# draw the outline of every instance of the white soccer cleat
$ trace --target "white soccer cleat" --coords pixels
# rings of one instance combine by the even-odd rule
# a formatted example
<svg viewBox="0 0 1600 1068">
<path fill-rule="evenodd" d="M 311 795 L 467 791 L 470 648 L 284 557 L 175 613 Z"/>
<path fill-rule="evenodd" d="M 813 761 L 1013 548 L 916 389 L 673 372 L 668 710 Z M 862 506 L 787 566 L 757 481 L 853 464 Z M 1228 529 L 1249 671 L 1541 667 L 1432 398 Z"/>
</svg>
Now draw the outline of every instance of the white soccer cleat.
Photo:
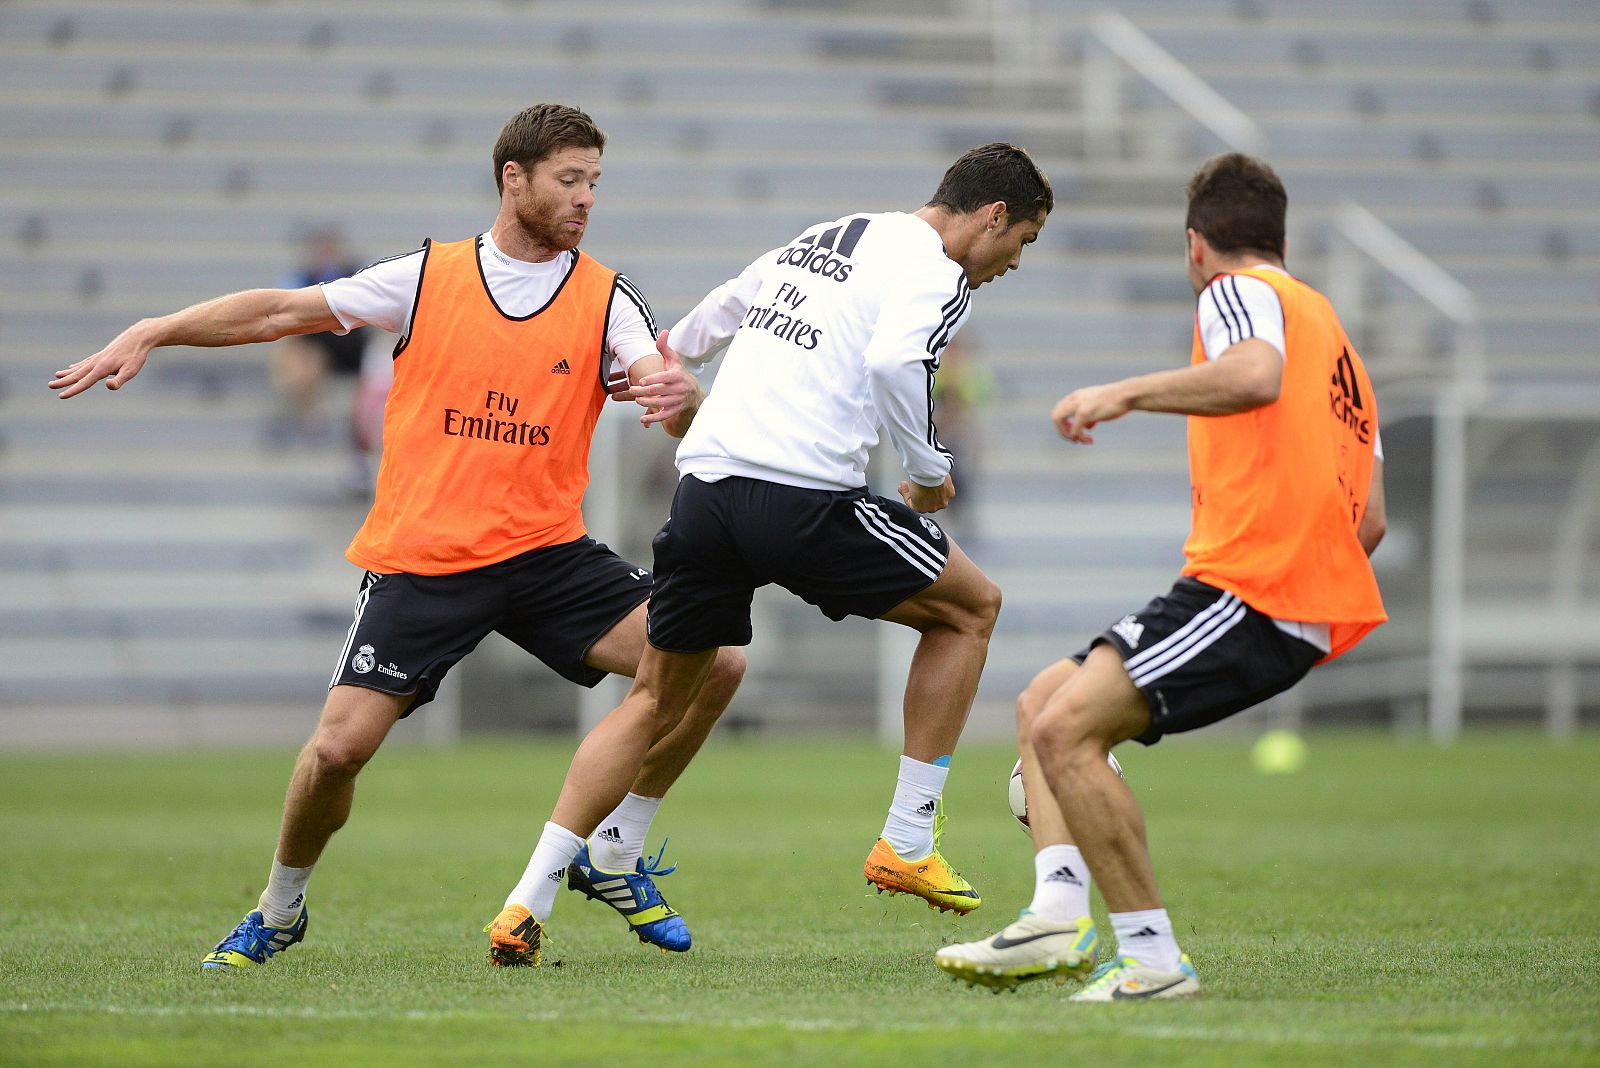
<svg viewBox="0 0 1600 1068">
<path fill-rule="evenodd" d="M 1187 954 L 1181 954 L 1179 969 L 1170 972 L 1150 968 L 1129 957 L 1119 957 L 1109 960 L 1096 969 L 1085 987 L 1072 996 L 1071 1001 L 1098 1002 L 1179 997 L 1199 994 L 1200 990 L 1197 974 Z"/>
<path fill-rule="evenodd" d="M 1050 920 L 1025 911 L 1015 922 L 987 939 L 942 947 L 936 954 L 936 964 L 944 971 L 971 984 L 997 989 L 1010 989 L 1028 981 L 1049 977 L 1062 981 L 1083 976 L 1093 968 L 1098 940 L 1095 924 L 1089 915 L 1070 922 Z"/>
</svg>

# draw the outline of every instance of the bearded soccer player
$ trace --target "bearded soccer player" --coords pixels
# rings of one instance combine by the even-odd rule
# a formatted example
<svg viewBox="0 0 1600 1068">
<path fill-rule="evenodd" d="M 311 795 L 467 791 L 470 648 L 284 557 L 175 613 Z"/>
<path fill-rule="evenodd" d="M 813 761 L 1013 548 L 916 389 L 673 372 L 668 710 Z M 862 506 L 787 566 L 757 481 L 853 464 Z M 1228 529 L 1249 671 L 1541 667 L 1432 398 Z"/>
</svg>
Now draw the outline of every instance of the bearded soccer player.
<svg viewBox="0 0 1600 1068">
<path fill-rule="evenodd" d="M 1205 164 L 1188 183 L 1187 271 L 1198 301 L 1191 366 L 1077 390 L 1057 403 L 1051 417 L 1065 439 L 1090 445 L 1094 426 L 1137 410 L 1188 415 L 1193 515 L 1182 576 L 1172 590 L 1112 625 L 1079 654 L 1041 671 L 1018 700 L 1018 733 L 1036 865 L 1035 895 L 1018 920 L 990 938 L 942 948 L 935 957 L 941 969 L 975 984 L 1004 988 L 1047 976 L 1089 978 L 1071 1000 L 1092 1002 L 1177 997 L 1199 993 L 1199 975 L 1178 945 L 1156 883 L 1139 806 L 1129 787 L 1106 762 L 1110 748 L 1131 738 L 1145 744 L 1222 720 L 1293 686 L 1315 665 L 1340 656 L 1386 618 L 1369 558 L 1385 531 L 1385 512 L 1376 400 L 1368 375 L 1328 301 L 1283 268 L 1286 192 L 1270 166 L 1246 155 L 1228 153 Z M 1088 906 L 1091 873 L 1107 904 L 1118 949 L 1096 968 L 1098 936 Z"/>
<path fill-rule="evenodd" d="M 926 514 L 946 506 L 955 494 L 951 456 L 938 444 L 931 391 L 941 354 L 968 316 L 971 290 L 1019 266 L 1023 247 L 1035 240 L 1054 202 L 1049 182 L 1024 150 L 995 143 L 966 153 L 948 170 L 931 200 L 913 213 L 856 213 L 808 227 L 708 295 L 659 342 L 669 368 L 682 360 L 697 368 L 727 346 L 716 384 L 697 412 L 677 456 L 680 481 L 669 519 L 654 541 L 657 581 L 649 617 L 649 645 L 625 707 L 657 708 L 691 726 L 705 704 L 695 697 L 719 647 L 749 644 L 753 590 L 772 582 L 786 587 L 835 620 L 851 615 L 889 620 L 920 632 L 904 700 L 905 745 L 886 823 L 863 868 L 867 879 L 882 890 L 915 895 L 936 909 L 970 912 L 982 899 L 939 852 L 942 792 L 953 752 L 974 698 L 1001 592 Z M 900 453 L 906 473 L 896 502 L 867 489 L 867 451 L 879 441 L 880 426 Z M 683 767 L 703 733 L 684 731 L 659 748 Z"/>
<path fill-rule="evenodd" d="M 67 399 L 100 382 L 119 390 L 137 375 L 153 349 L 167 345 L 230 346 L 370 324 L 399 334 L 375 502 L 345 555 L 365 572 L 319 724 L 294 767 L 269 880 L 259 903 L 201 962 L 208 968 L 253 967 L 303 939 L 307 926 L 306 887 L 325 846 L 350 813 L 357 775 L 397 721 L 432 700 L 443 677 L 491 631 L 498 631 L 574 682 L 593 687 L 608 673 L 634 674 L 645 643 L 645 609 L 652 577 L 587 536 L 581 513 L 590 440 L 608 392 L 647 408 L 640 421 L 681 437 L 699 390 L 692 376 L 662 364 L 649 307 L 635 284 L 577 250 L 595 200 L 605 136 L 586 114 L 571 107 L 541 103 L 509 120 L 493 149 L 500 210 L 488 232 L 378 262 L 348 278 L 297 290 L 248 290 L 131 326 L 100 352 L 58 373 L 50 385 Z M 546 830 L 578 848 L 604 817 L 630 835 L 599 843 L 589 871 L 604 868 L 610 892 L 603 896 L 643 941 L 680 951 L 691 944 L 685 922 L 662 900 L 640 853 L 658 798 L 639 777 L 646 750 L 677 726 L 652 710 L 630 707 L 609 714 L 581 743 Z M 696 722 L 714 723 L 743 676 L 743 654 L 733 649 L 718 656 L 696 708 Z M 528 877 L 507 901 L 546 919 L 560 882 Z M 495 964 L 537 964 L 539 941 L 509 933 L 490 955 Z M 591 895 L 592 886 L 574 876 L 573 887 Z"/>
</svg>

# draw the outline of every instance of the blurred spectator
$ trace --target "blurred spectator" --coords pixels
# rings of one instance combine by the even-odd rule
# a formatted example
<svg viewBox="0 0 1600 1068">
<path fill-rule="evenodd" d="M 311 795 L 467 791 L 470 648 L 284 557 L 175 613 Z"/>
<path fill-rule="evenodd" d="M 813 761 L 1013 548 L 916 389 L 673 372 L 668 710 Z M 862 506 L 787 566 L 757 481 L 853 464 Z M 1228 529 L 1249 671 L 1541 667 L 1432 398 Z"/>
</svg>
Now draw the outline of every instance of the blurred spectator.
<svg viewBox="0 0 1600 1068">
<path fill-rule="evenodd" d="M 356 467 L 352 473 L 348 487 L 353 494 L 370 496 L 373 491 L 381 448 L 385 404 L 394 379 L 394 350 L 399 340 L 398 336 L 372 327 L 364 327 L 359 332 L 370 335 L 363 349 L 361 363 L 352 405 L 352 436 L 356 451 Z"/>
<path fill-rule="evenodd" d="M 942 352 L 933 390 L 935 405 L 934 419 L 938 440 L 955 458 L 958 492 L 943 517 L 963 546 L 970 549 L 979 537 L 975 504 L 981 485 L 981 458 L 983 445 L 982 410 L 992 400 L 995 388 L 994 376 L 987 366 L 973 357 L 971 348 L 963 337 L 957 336 Z"/>
<path fill-rule="evenodd" d="M 273 383 L 279 394 L 279 407 L 267 427 L 268 446 L 283 449 L 295 445 L 324 445 L 344 436 L 352 450 L 349 486 L 353 492 L 370 492 L 372 461 L 379 443 L 363 423 L 361 408 L 372 408 L 371 388 L 363 398 L 354 385 L 362 370 L 365 351 L 376 332 L 364 326 L 343 335 L 330 332 L 286 337 L 276 344 L 272 368 Z M 351 255 L 338 228 L 329 227 L 312 231 L 307 237 L 303 263 L 280 283 L 288 290 L 316 285 L 356 273 L 363 265 Z M 331 392 L 336 394 L 335 405 L 348 410 L 345 416 L 331 419 L 323 414 Z"/>
</svg>

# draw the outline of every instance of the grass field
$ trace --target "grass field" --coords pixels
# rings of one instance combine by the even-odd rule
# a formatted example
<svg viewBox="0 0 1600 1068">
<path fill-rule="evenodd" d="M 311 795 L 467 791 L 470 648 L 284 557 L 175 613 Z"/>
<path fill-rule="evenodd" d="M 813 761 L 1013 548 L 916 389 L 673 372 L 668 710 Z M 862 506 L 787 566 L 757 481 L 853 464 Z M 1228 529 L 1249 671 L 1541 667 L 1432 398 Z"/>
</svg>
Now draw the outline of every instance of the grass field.
<svg viewBox="0 0 1600 1068">
<path fill-rule="evenodd" d="M 1262 777 L 1249 770 L 1244 740 L 1177 739 L 1120 753 L 1144 802 L 1168 905 L 1206 986 L 1202 998 L 1166 1003 L 1077 1007 L 1050 983 L 1001 996 L 953 984 L 930 963 L 939 944 L 982 935 L 1008 921 L 1031 893 L 1031 850 L 1004 803 L 1012 755 L 1002 747 L 965 746 L 951 776 L 946 852 L 985 894 L 986 906 L 964 921 L 870 891 L 859 873 L 892 788 L 894 752 L 868 744 L 725 743 L 708 748 L 657 820 L 681 869 L 662 884 L 695 933 L 687 956 L 641 947 L 609 910 L 563 891 L 542 970 L 488 969 L 480 930 L 522 868 L 570 753 L 570 741 L 385 751 L 363 777 L 354 820 L 335 840 L 312 886 L 310 938 L 260 971 L 204 974 L 196 962 L 254 901 L 265 875 L 290 753 L 0 758 L 0 1062 L 7 1064 L 595 1064 L 620 1056 L 637 1065 L 830 1065 L 1241 1064 L 1600 1064 L 1600 736 L 1559 747 L 1531 735 L 1480 734 L 1447 751 L 1357 733 L 1313 736 L 1308 769 L 1292 777 Z"/>
</svg>

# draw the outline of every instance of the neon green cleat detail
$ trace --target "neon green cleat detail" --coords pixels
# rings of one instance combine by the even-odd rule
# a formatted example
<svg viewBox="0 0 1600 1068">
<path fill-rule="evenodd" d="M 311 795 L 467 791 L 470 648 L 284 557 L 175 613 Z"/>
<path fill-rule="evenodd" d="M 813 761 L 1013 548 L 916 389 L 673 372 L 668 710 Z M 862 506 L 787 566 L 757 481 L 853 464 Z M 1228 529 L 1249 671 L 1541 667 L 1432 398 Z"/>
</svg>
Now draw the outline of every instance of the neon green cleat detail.
<svg viewBox="0 0 1600 1068">
<path fill-rule="evenodd" d="M 1107 961 L 1097 968 L 1084 988 L 1072 996 L 1071 1001 L 1102 1002 L 1142 999 L 1162 999 L 1196 995 L 1200 992 L 1198 976 L 1187 954 L 1181 954 L 1179 970 L 1167 972 L 1147 967 L 1130 957 L 1120 956 Z"/>
<path fill-rule="evenodd" d="M 1071 922 L 1049 920 L 1024 911 L 1017 920 L 990 938 L 942 947 L 936 952 L 935 963 L 948 974 L 972 984 L 997 989 L 1012 989 L 1024 982 L 1047 978 L 1063 982 L 1087 975 L 1094 966 L 1098 937 L 1093 919 L 1087 915 Z"/>
<path fill-rule="evenodd" d="M 864 864 L 864 873 L 869 883 L 892 894 L 907 893 L 922 898 L 934 909 L 965 914 L 978 908 L 982 902 L 981 896 L 944 858 L 939 849 L 945 818 L 941 800 L 936 814 L 933 839 L 934 851 L 920 860 L 904 860 L 887 840 L 879 837 Z"/>
</svg>

